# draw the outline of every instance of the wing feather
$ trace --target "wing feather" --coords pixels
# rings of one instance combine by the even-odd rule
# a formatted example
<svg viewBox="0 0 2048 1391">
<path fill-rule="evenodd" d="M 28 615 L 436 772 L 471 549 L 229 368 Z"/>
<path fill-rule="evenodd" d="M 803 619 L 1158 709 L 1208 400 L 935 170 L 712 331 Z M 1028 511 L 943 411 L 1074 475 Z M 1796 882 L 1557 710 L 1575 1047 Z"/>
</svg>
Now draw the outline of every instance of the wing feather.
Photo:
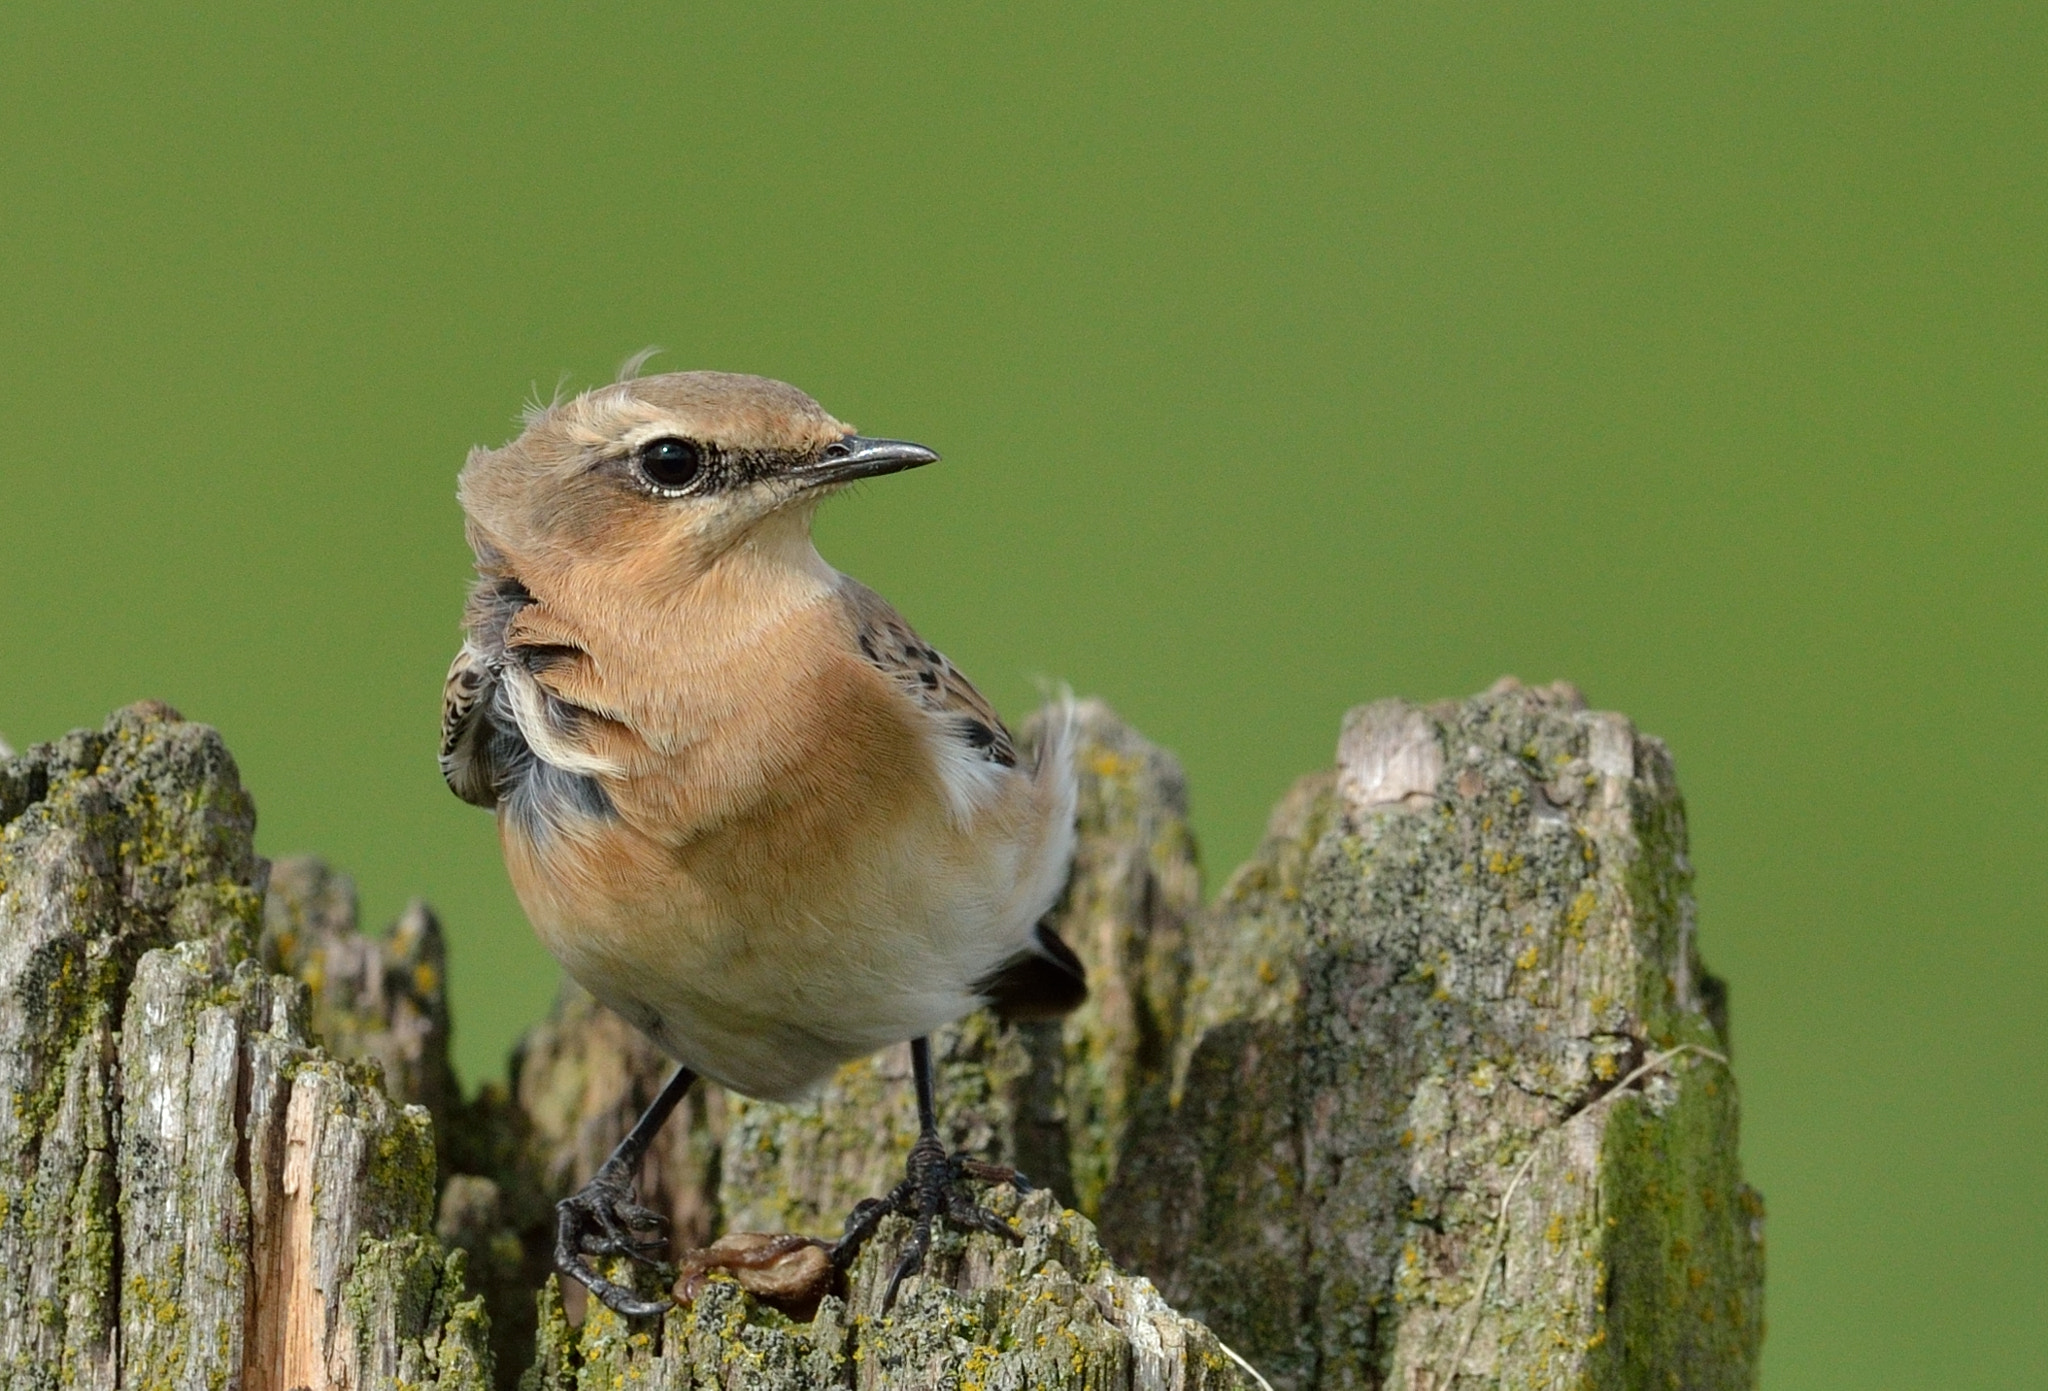
<svg viewBox="0 0 2048 1391">
<path fill-rule="evenodd" d="M 921 707 L 950 720 L 960 741 L 991 763 L 1012 769 L 1018 765 L 1014 739 L 988 701 L 941 653 L 929 646 L 879 594 L 851 579 L 841 579 L 841 596 L 858 644 L 867 661 L 899 684 Z"/>
<path fill-rule="evenodd" d="M 497 803 L 497 771 L 493 765 L 488 713 L 499 679 L 482 653 L 466 642 L 454 658 L 444 683 L 439 762 L 444 779 L 455 795 L 474 805 L 493 809 Z"/>
</svg>

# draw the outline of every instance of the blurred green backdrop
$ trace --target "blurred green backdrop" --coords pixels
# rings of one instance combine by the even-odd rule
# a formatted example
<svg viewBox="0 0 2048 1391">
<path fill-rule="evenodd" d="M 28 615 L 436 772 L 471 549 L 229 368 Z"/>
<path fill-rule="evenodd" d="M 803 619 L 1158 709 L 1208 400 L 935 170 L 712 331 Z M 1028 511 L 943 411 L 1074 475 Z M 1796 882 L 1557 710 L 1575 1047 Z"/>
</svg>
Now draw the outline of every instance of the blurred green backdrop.
<svg viewBox="0 0 2048 1391">
<path fill-rule="evenodd" d="M 708 365 L 790 378 L 866 429 L 929 441 L 948 462 L 833 505 L 821 530 L 828 557 L 883 590 L 1014 714 L 1046 673 L 1106 696 L 1188 764 L 1213 885 L 1248 848 L 1288 779 L 1326 760 L 1347 704 L 1566 675 L 1674 744 L 1691 803 L 1707 956 L 1733 982 L 1749 1173 L 1770 1200 L 1770 1386 L 2014 1386 L 2048 1379 L 2048 955 L 2042 807 L 2048 316 L 2048 11 L 2025 5 L 1056 6 L 874 5 L 300 7 L 11 5 L 0 10 L 0 729 L 20 745 L 155 695 L 223 728 L 261 805 L 266 852 L 316 848 L 357 872 L 373 919 L 425 892 L 449 920 L 463 1067 L 489 1074 L 555 980 L 501 880 L 489 820 L 445 793 L 433 766 L 438 695 L 467 572 L 451 481 L 469 444 L 504 440 L 526 395 L 607 380 L 626 353 L 659 342 L 655 370 Z"/>
</svg>

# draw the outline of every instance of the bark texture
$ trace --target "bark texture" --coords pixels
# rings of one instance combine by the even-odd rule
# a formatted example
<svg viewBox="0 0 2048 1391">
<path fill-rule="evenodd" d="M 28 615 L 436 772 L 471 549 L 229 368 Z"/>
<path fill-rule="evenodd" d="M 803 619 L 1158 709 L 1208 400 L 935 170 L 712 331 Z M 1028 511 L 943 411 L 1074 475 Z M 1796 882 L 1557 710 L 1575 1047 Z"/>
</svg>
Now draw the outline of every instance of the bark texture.
<svg viewBox="0 0 2048 1391">
<path fill-rule="evenodd" d="M 881 1298 L 909 1225 L 891 1217 L 858 1261 L 846 1298 L 826 1297 L 810 1322 L 797 1324 L 757 1305 L 729 1278 L 715 1277 L 691 1306 L 670 1312 L 658 1330 L 633 1329 L 597 1305 L 579 1330 L 570 1326 L 551 1284 L 543 1296 L 538 1361 L 531 1391 L 564 1391 L 593 1386 L 779 1391 L 905 1388 L 1178 1391 L 1250 1387 L 1253 1383 L 1207 1329 L 1171 1310 L 1148 1281 L 1119 1272 L 1103 1252 L 1092 1224 L 1040 1190 L 1021 1201 L 999 1189 L 990 1205 L 1010 1218 L 1023 1239 L 1015 1246 L 985 1235 L 936 1239 L 923 1277 L 906 1284 L 893 1311 L 882 1313 Z"/>
<path fill-rule="evenodd" d="M 1173 1090 L 1136 1123 L 1139 1138 L 1102 1210 L 1113 1251 L 1254 1360 L 1279 1387 L 1751 1387 L 1762 1333 L 1762 1206 L 1737 1169 L 1735 1085 L 1726 1065 L 1725 991 L 1698 962 L 1683 807 L 1666 749 L 1615 714 L 1588 712 L 1574 690 L 1504 683 L 1474 700 L 1418 708 L 1390 701 L 1350 712 L 1332 773 L 1303 780 L 1279 809 L 1261 853 L 1235 875 L 1197 932 L 1191 1026 Z"/>
<path fill-rule="evenodd" d="M 337 1056 L 378 1064 L 392 1099 L 425 1107 L 445 1131 L 461 1105 L 461 1093 L 448 1052 L 450 1023 L 446 997 L 447 955 L 439 920 L 423 901 L 415 899 L 385 933 L 375 937 L 359 932 L 355 883 L 312 856 L 293 856 L 272 864 L 263 909 L 259 959 L 269 971 L 296 977 L 307 986 L 311 1000 L 310 1029 Z"/>
<path fill-rule="evenodd" d="M 253 808 L 217 735 L 160 705 L 144 705 L 0 764 L 0 1078 L 9 1104 L 0 1107 L 0 1381 L 9 1387 L 247 1387 L 265 1391 L 416 1384 L 480 1389 L 489 1383 L 480 1303 L 463 1295 L 462 1261 L 425 1235 L 434 1204 L 432 1124 L 424 1110 L 392 1103 L 374 1070 L 342 1064 L 308 1042 L 309 994 L 296 979 L 268 974 L 255 959 L 265 866 L 252 853 Z"/>
<path fill-rule="evenodd" d="M 1462 704 L 1365 706 L 1346 717 L 1334 767 L 1302 779 L 1279 804 L 1260 852 L 1203 908 L 1180 768 L 1097 702 L 1083 704 L 1079 858 L 1055 922 L 1089 968 L 1091 1000 L 1063 1024 L 1011 1027 L 977 1014 L 934 1040 L 948 1141 L 1033 1174 L 1038 1193 L 990 1192 L 1022 1240 L 946 1233 L 888 1314 L 878 1299 L 909 1228 L 893 1217 L 811 1319 L 795 1321 L 701 1258 L 683 1267 L 694 1302 L 630 1327 L 548 1276 L 553 1204 L 599 1164 L 671 1067 L 635 1032 L 573 988 L 515 1051 L 509 1084 L 463 1098 L 448 1061 L 447 956 L 433 914 L 417 903 L 380 936 L 360 933 L 351 883 L 316 860 L 257 861 L 250 804 L 216 735 L 152 705 L 0 763 L 0 1269 L 0 1387 L 671 1387 L 1236 1387 L 1256 1384 L 1218 1334 L 1281 1388 L 1752 1386 L 1761 1331 L 1761 1204 L 1739 1177 L 1723 989 L 1697 961 L 1682 806 L 1664 747 L 1560 688 L 1502 686 Z M 853 1203 L 894 1185 L 915 1130 L 906 1053 L 850 1063 L 805 1107 L 762 1106 L 703 1087 L 672 1119 L 641 1175 L 641 1197 L 671 1218 L 676 1255 L 727 1232 L 835 1233 Z M 613 1275 L 653 1294 L 674 1275 L 620 1265 Z"/>
<path fill-rule="evenodd" d="M 381 937 L 360 934 L 350 881 L 309 858 L 267 866 L 251 852 L 254 810 L 217 735 L 158 705 L 0 764 L 0 1071 L 12 1102 L 0 1115 L 0 1383 L 18 1387 L 481 1387 L 496 1384 L 863 1387 L 945 1385 L 1204 1388 L 1241 1385 L 1240 1371 L 1210 1335 L 1108 1262 L 1090 1224 L 1047 1195 L 996 1194 L 1021 1242 L 941 1235 L 926 1270 L 886 1317 L 878 1302 L 908 1227 L 892 1218 L 865 1253 L 848 1288 L 798 1324 L 713 1272 L 695 1302 L 654 1327 L 627 1327 L 600 1307 L 578 1326 L 546 1270 L 551 1203 L 601 1160 L 668 1066 L 621 1022 L 574 993 L 521 1044 L 511 1088 L 462 1099 L 447 1058 L 446 957 L 433 915 L 417 903 Z M 854 1200 L 894 1184 L 910 1137 L 908 1094 L 886 1061 L 852 1066 L 817 1107 L 780 1116 L 705 1091 L 676 1119 L 649 1167 L 645 1188 L 674 1219 L 679 1247 L 699 1244 L 740 1216 L 784 1213 L 834 1227 Z M 1055 1071 L 1039 1095 L 1017 1093 L 1033 1046 L 1065 1058 L 1056 1028 L 1027 1044 L 981 1017 L 953 1031 L 943 1051 L 961 1139 L 986 1152 L 1019 1153 L 1017 1117 L 1035 1106 L 1038 1152 L 1066 1182 L 1076 1166 L 1105 1177 L 1114 1161 L 1095 1092 Z M 1087 1019 L 1084 1058 L 1103 1075 L 1135 1075 L 1140 1045 L 1127 1001 Z M 1097 792 L 1141 772 L 1171 771 L 1098 709 L 1090 726 L 1125 744 L 1092 748 Z M 1196 891 L 1177 792 L 1162 845 L 1186 908 Z M 1148 857 L 1114 858 L 1141 910 L 1167 922 Z M 769 1135 L 793 1151 L 783 1166 L 737 1156 Z M 1162 801 L 1149 790 L 1114 815 L 1142 809 L 1151 835 Z M 1064 1108 L 1071 1093 L 1088 1109 L 1072 1141 Z M 1132 945 L 1104 918 L 1096 939 L 1121 951 Z M 783 1176 L 814 1159 L 829 1178 Z M 809 1207 L 776 1204 L 792 1190 L 811 1194 Z M 668 1276 L 626 1271 L 651 1292 Z"/>
</svg>

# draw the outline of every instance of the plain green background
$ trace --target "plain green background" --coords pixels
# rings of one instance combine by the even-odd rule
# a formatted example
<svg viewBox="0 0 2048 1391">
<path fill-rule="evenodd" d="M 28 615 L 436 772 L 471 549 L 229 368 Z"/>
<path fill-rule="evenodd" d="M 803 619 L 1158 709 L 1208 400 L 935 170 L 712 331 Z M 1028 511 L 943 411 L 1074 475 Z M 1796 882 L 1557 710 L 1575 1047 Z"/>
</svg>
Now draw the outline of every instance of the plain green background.
<svg viewBox="0 0 2048 1391">
<path fill-rule="evenodd" d="M 1564 676 L 1672 742 L 1690 801 L 1707 958 L 1732 980 L 1747 1169 L 1769 1201 L 1771 1387 L 2010 1387 L 2048 1382 L 2048 1114 L 2043 834 L 2048 348 L 2048 25 L 2039 6 L 1486 6 L 437 6 L 431 15 L 214 4 L 196 11 L 14 2 L 0 10 L 0 727 L 18 746 L 155 695 L 223 728 L 259 801 L 266 853 L 315 848 L 357 872 L 374 919 L 424 892 L 450 924 L 461 1064 L 486 1075 L 555 985 L 500 876 L 489 819 L 448 796 L 434 771 L 437 703 L 467 572 L 451 481 L 468 445 L 506 439 L 524 397 L 609 380 L 621 357 L 658 342 L 657 370 L 704 365 L 787 377 L 866 430 L 930 442 L 948 461 L 833 504 L 820 529 L 827 556 L 888 594 L 1014 715 L 1046 674 L 1107 697 L 1188 764 L 1212 887 L 1254 843 L 1266 808 L 1294 775 L 1326 761 L 1347 704 Z"/>
</svg>

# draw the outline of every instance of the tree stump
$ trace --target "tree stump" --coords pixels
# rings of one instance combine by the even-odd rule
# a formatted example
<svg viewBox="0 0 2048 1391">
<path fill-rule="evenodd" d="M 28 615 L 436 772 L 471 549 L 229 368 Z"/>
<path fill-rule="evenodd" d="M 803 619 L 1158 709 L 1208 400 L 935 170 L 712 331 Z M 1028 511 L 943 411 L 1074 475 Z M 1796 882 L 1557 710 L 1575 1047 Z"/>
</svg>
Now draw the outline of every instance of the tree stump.
<svg viewBox="0 0 2048 1391">
<path fill-rule="evenodd" d="M 431 911 L 417 903 L 383 936 L 360 934 L 348 879 L 311 859 L 266 866 L 250 850 L 253 809 L 216 734 L 153 704 L 0 763 L 0 1280 L 0 1386 L 364 1387 L 1228 1387 L 1347 1388 L 1752 1386 L 1761 1331 L 1761 1203 L 1739 1178 L 1724 989 L 1698 963 L 1682 803 L 1663 746 L 1562 688 L 1505 684 L 1462 704 L 1365 706 L 1346 717 L 1335 767 L 1303 779 L 1279 805 L 1262 849 L 1204 908 L 1178 764 L 1094 701 L 1082 707 L 1080 853 L 1056 922 L 1089 967 L 1091 1001 L 1064 1024 L 1012 1028 L 976 1014 L 934 1040 L 950 1141 L 1035 1174 L 1039 1191 L 991 1193 L 1021 1241 L 944 1233 L 891 1312 L 878 1303 L 908 1225 L 890 1218 L 844 1285 L 791 1314 L 727 1275 L 685 1265 L 687 1301 L 659 1320 L 629 1325 L 548 1275 L 553 1200 L 588 1176 L 670 1066 L 639 1036 L 574 989 L 515 1051 L 509 1084 L 463 1098 L 447 1059 L 447 954 Z M 847 1066 L 806 1106 L 765 1106 L 704 1088 L 676 1115 L 642 1176 L 642 1196 L 671 1218 L 678 1255 L 727 1231 L 834 1233 L 851 1203 L 894 1183 L 915 1126 L 904 1058 L 888 1052 Z M 614 1276 L 655 1293 L 674 1274 L 619 1265 Z"/>
<path fill-rule="evenodd" d="M 1139 1138 L 1102 1212 L 1112 1251 L 1251 1357 L 1277 1386 L 1343 1388 L 1754 1386 L 1762 1331 L 1762 1206 L 1737 1167 L 1736 1091 L 1727 1060 L 1726 989 L 1699 964 L 1683 808 L 1667 751 L 1619 715 L 1589 712 L 1571 687 L 1529 689 L 1509 681 L 1466 703 L 1363 706 L 1346 717 L 1335 770 L 1304 781 L 1282 805 L 1260 856 L 1236 874 L 1198 934 L 1190 1037 L 1172 1089 L 1134 1122 Z"/>
</svg>

